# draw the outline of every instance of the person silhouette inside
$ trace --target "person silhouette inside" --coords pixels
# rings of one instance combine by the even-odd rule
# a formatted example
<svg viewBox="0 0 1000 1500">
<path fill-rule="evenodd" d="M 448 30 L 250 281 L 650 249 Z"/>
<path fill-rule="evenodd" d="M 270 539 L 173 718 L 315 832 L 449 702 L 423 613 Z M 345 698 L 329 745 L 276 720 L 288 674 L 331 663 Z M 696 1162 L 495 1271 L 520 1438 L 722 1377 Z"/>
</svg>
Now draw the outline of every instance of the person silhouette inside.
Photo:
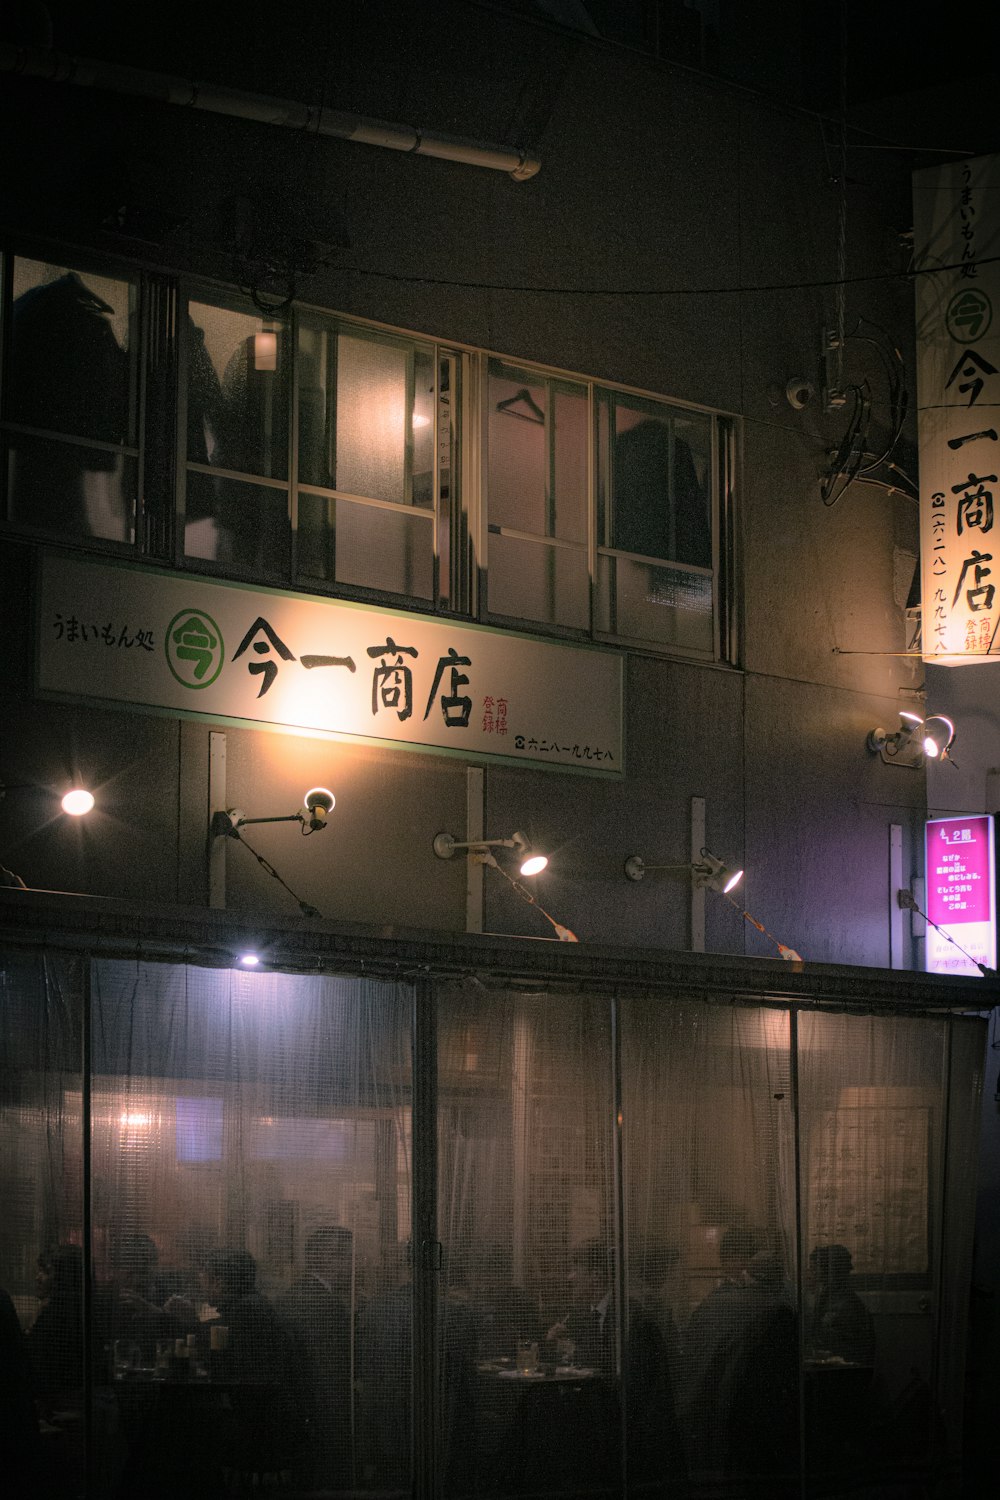
<svg viewBox="0 0 1000 1500">
<path fill-rule="evenodd" d="M 305 1357 L 304 1382 L 309 1402 L 309 1442 L 296 1463 L 296 1477 L 313 1489 L 348 1489 L 352 1487 L 352 1315 L 353 1237 L 351 1230 L 340 1226 L 328 1226 L 314 1230 L 305 1243 L 303 1273 L 274 1302 L 279 1317 L 295 1332 Z"/>
<path fill-rule="evenodd" d="M 809 1344 L 814 1351 L 827 1353 L 852 1364 L 872 1366 L 875 1353 L 875 1336 L 872 1315 L 862 1300 L 849 1284 L 853 1263 L 850 1251 L 841 1243 L 814 1247 L 808 1259 L 814 1293 L 809 1329 Z"/>
<path fill-rule="evenodd" d="M 408 1490 L 411 1484 L 412 1450 L 412 1368 L 413 1290 L 411 1245 L 400 1246 L 386 1270 L 399 1279 L 371 1298 L 358 1318 L 357 1359 L 363 1478 L 366 1488 Z M 469 1300 L 455 1290 L 442 1290 L 438 1298 L 438 1322 L 441 1483 L 445 1493 L 465 1492 L 473 1456 L 476 1423 L 475 1396 L 476 1323 Z M 442 1261 L 442 1285 L 449 1287 L 449 1278 Z"/>
<path fill-rule="evenodd" d="M 807 1403 L 807 1449 L 814 1463 L 822 1467 L 845 1467 L 863 1456 L 872 1421 L 871 1392 L 876 1343 L 872 1314 L 848 1282 L 854 1267 L 849 1249 L 841 1244 L 815 1246 L 809 1257 L 809 1272 L 813 1294 L 808 1326 Z"/>
<path fill-rule="evenodd" d="M 757 1234 L 743 1226 L 726 1229 L 719 1243 L 720 1276 L 716 1285 L 694 1310 L 684 1334 L 685 1387 L 682 1404 L 682 1420 L 692 1469 L 719 1472 L 724 1469 L 733 1385 L 733 1366 L 744 1350 L 755 1302 L 747 1271 L 759 1248 Z"/>
<path fill-rule="evenodd" d="M 38 1421 L 32 1397 L 31 1369 L 28 1357 L 27 1345 L 13 1301 L 6 1291 L 0 1287 L 0 1472 L 13 1495 L 28 1495 L 40 1478 L 39 1464 Z"/>
<path fill-rule="evenodd" d="M 622 1380 L 618 1384 L 617 1318 L 613 1279 L 613 1259 L 608 1247 L 599 1240 L 589 1240 L 572 1251 L 570 1279 L 574 1304 L 567 1314 L 547 1331 L 546 1340 L 569 1340 L 573 1345 L 573 1362 L 602 1376 L 603 1398 L 582 1411 L 579 1429 L 570 1437 L 591 1481 L 614 1483 L 620 1470 L 621 1400 L 625 1405 L 625 1425 L 630 1479 L 639 1484 L 681 1482 L 685 1471 L 672 1377 L 662 1327 L 637 1298 L 629 1298 L 622 1338 Z"/>
<path fill-rule="evenodd" d="M 34 1391 L 44 1411 L 56 1405 L 74 1409 L 81 1404 L 84 1378 L 83 1259 L 81 1248 L 74 1244 L 60 1244 L 40 1254 L 37 1263 L 36 1285 L 41 1307 L 26 1337 L 26 1344 Z"/>
<path fill-rule="evenodd" d="M 778 1256 L 764 1249 L 753 1256 L 746 1270 L 747 1318 L 723 1375 L 725 1386 L 719 1407 L 727 1413 L 724 1465 L 727 1474 L 756 1479 L 768 1497 L 798 1493 L 799 1384 L 798 1319 L 788 1298 L 783 1265 Z"/>
</svg>

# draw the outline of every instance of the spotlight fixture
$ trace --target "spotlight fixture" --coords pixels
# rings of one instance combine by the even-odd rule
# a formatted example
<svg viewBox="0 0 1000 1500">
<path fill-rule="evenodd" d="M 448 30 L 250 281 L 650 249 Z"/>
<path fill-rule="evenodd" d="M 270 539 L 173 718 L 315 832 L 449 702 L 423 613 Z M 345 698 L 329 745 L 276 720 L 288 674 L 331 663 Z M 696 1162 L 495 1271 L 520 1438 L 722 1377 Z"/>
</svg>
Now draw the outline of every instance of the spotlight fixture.
<svg viewBox="0 0 1000 1500">
<path fill-rule="evenodd" d="M 209 829 L 213 836 L 238 836 L 239 829 L 252 825 L 285 822 L 299 822 L 303 836 L 319 831 L 326 827 L 328 815 L 335 806 L 335 796 L 329 789 L 317 786 L 310 789 L 304 795 L 302 808 L 289 815 L 261 817 L 247 817 L 240 808 L 214 812 Z"/>
<path fill-rule="evenodd" d="M 634 882 L 641 881 L 649 871 L 690 871 L 696 887 L 710 889 L 727 896 L 742 880 L 744 871 L 727 866 L 706 848 L 702 848 L 700 861 L 680 864 L 660 865 L 647 864 L 641 857 L 634 855 L 627 858 L 624 865 L 624 872 L 627 878 Z"/>
<path fill-rule="evenodd" d="M 297 895 L 268 860 L 243 839 L 242 830 L 247 826 L 272 823 L 298 822 L 303 836 L 322 830 L 326 825 L 328 815 L 335 805 L 335 796 L 329 789 L 317 786 L 310 789 L 304 794 L 303 807 L 292 814 L 262 817 L 246 817 L 240 808 L 214 812 L 210 822 L 210 835 L 215 838 L 230 837 L 243 844 L 267 873 L 275 879 L 296 901 L 302 914 L 309 917 L 322 916 L 317 908 Z"/>
<path fill-rule="evenodd" d="M 241 966 L 247 968 L 253 968 L 259 965 L 261 961 L 259 954 L 251 950 L 248 950 L 241 953 L 238 957 L 238 961 Z"/>
<path fill-rule="evenodd" d="M 451 859 L 456 851 L 467 851 L 476 863 L 493 870 L 513 888 L 519 897 L 535 908 L 550 925 L 559 941 L 574 943 L 580 941 L 573 931 L 559 922 L 542 907 L 534 893 L 500 864 L 493 853 L 496 848 L 516 850 L 518 877 L 531 877 L 540 873 L 548 864 L 547 856 L 532 853 L 525 834 L 515 831 L 510 838 L 485 840 L 459 841 L 448 832 L 440 832 L 434 838 L 432 847 L 435 855 L 442 860 Z"/>
<path fill-rule="evenodd" d="M 870 752 L 879 754 L 884 763 L 916 768 L 923 764 L 925 759 L 950 759 L 950 752 L 956 737 L 955 724 L 946 715 L 930 715 L 925 718 L 908 711 L 900 711 L 901 727 L 892 733 L 878 726 L 869 732 L 866 743 Z"/>
<path fill-rule="evenodd" d="M 799 963 L 803 962 L 801 955 L 794 949 L 784 944 L 730 894 L 743 878 L 744 870 L 729 867 L 703 847 L 700 861 L 674 865 L 648 865 L 638 856 L 631 856 L 625 861 L 624 872 L 629 881 L 641 881 L 648 871 L 690 871 L 695 888 L 714 890 L 732 905 L 748 923 L 775 945 L 782 959 Z"/>
<path fill-rule="evenodd" d="M 510 838 L 460 842 L 447 832 L 438 832 L 433 841 L 433 852 L 439 859 L 451 859 L 456 851 L 465 850 L 481 863 L 495 863 L 491 850 L 498 848 L 508 848 L 517 851 L 519 862 L 518 872 L 522 877 L 530 877 L 536 875 L 546 868 L 548 861 L 546 856 L 532 853 L 529 843 L 524 834 L 515 831 Z"/>
</svg>

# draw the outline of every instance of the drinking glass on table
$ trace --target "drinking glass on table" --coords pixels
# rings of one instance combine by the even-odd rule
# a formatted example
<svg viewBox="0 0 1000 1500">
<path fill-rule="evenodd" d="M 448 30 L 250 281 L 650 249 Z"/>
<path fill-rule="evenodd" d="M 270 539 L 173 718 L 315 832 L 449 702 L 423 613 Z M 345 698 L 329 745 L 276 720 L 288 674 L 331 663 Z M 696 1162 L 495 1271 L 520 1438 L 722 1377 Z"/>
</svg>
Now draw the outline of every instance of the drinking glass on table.
<svg viewBox="0 0 1000 1500">
<path fill-rule="evenodd" d="M 536 1373 L 538 1368 L 538 1343 L 534 1341 L 522 1340 L 517 1343 L 516 1356 L 516 1367 L 519 1374 L 524 1375 L 531 1375 Z"/>
<path fill-rule="evenodd" d="M 568 1368 L 573 1368 L 575 1361 L 575 1342 L 566 1336 L 556 1341 L 557 1358 L 559 1365 Z"/>
<path fill-rule="evenodd" d="M 122 1339 L 116 1339 L 113 1346 L 114 1374 L 116 1379 L 121 1379 L 138 1368 L 140 1363 L 140 1348 L 134 1341 Z"/>
</svg>

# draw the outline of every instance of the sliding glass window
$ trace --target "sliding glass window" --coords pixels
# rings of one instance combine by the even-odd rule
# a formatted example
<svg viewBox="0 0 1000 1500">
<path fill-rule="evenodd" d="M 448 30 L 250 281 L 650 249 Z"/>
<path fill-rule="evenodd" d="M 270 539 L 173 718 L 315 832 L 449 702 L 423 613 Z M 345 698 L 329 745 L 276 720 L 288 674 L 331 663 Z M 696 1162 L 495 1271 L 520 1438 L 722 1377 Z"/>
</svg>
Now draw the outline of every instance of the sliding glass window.
<svg viewBox="0 0 1000 1500">
<path fill-rule="evenodd" d="M 136 541 L 138 481 L 138 281 L 15 256 L 5 266 L 3 306 L 7 330 L 1 436 L 5 492 L 0 515 L 20 527 L 51 533 L 65 540 L 93 539 L 130 544 Z"/>
<path fill-rule="evenodd" d="M 431 602 L 435 597 L 435 528 L 439 482 L 436 445 L 437 422 L 441 415 L 441 375 L 433 346 L 379 334 L 310 314 L 302 319 L 298 334 L 298 570 L 303 579 Z M 447 456 L 451 443 L 449 421 L 440 434 Z"/>
<path fill-rule="evenodd" d="M 287 577 L 290 534 L 288 490 L 289 424 L 289 335 L 287 326 L 257 313 L 192 301 L 189 305 L 183 335 L 186 406 L 186 487 L 183 533 L 183 555 L 264 577 Z"/>
</svg>

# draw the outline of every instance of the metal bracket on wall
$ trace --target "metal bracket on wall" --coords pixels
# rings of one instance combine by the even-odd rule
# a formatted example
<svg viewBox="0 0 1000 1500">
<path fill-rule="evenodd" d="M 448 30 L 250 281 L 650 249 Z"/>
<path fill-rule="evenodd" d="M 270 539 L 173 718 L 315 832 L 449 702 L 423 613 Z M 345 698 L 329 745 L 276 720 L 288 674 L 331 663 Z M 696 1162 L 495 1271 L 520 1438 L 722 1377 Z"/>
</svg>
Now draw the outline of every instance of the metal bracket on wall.
<svg viewBox="0 0 1000 1500">
<path fill-rule="evenodd" d="M 692 952 L 705 952 L 705 933 L 706 893 L 704 885 L 691 879 L 690 906 L 690 939 Z M 691 824 L 691 861 L 694 866 L 702 860 L 706 839 L 706 798 L 696 796 L 691 798 L 690 816 Z"/>
<path fill-rule="evenodd" d="M 204 825 L 209 828 L 212 810 L 227 807 L 226 776 L 226 733 L 212 731 L 209 736 L 208 805 Z M 228 840 L 210 832 L 208 839 L 208 867 L 209 907 L 223 909 L 226 905 L 226 849 Z"/>
<path fill-rule="evenodd" d="M 835 329 L 823 329 L 821 350 L 823 365 L 823 406 L 825 411 L 829 413 L 843 408 L 847 402 L 847 395 L 838 381 L 842 374 L 841 363 L 837 357 L 842 348 L 840 338 Z"/>
</svg>

